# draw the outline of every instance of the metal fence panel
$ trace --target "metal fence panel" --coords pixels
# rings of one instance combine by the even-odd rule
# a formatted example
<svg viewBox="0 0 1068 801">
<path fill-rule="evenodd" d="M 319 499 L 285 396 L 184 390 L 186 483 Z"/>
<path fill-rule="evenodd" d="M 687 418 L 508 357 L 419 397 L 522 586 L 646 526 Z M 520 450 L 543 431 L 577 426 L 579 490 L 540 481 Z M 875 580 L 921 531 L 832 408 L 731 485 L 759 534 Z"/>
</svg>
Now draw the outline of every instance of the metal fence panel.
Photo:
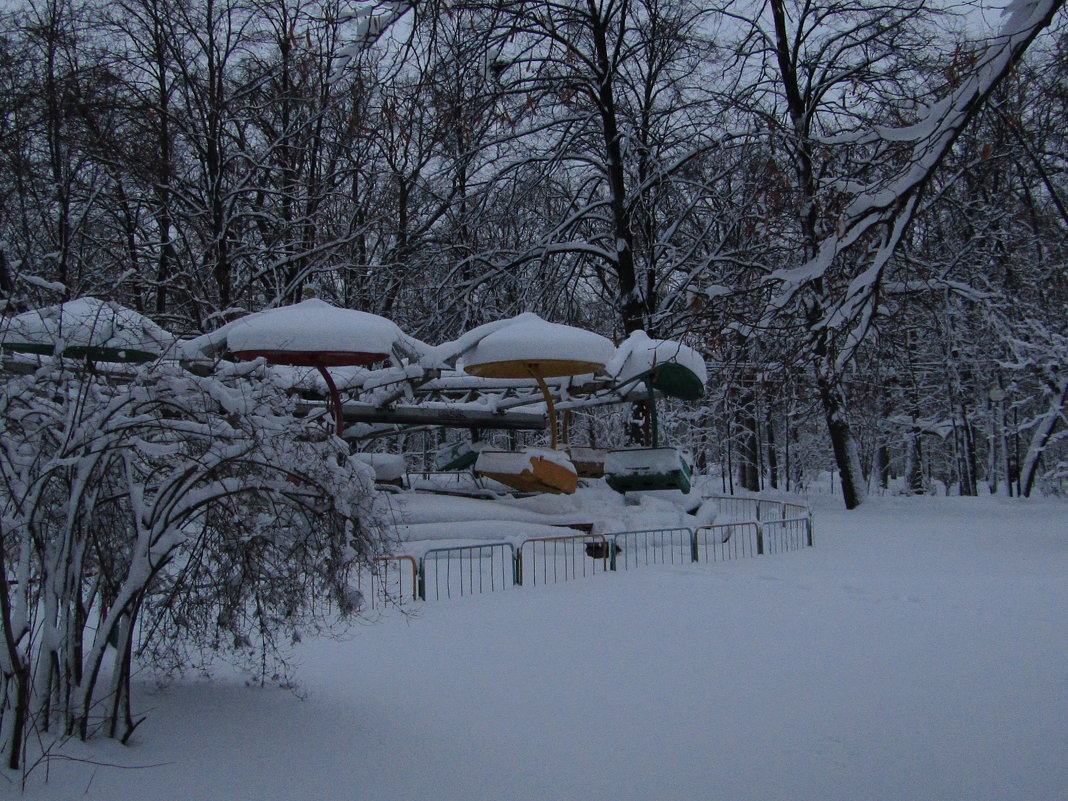
<svg viewBox="0 0 1068 801">
<path fill-rule="evenodd" d="M 609 567 L 610 544 L 604 535 L 588 534 L 526 539 L 517 550 L 516 575 L 517 584 L 530 585 L 556 583 L 594 575 L 599 572 L 605 572 Z"/>
<path fill-rule="evenodd" d="M 758 500 L 757 505 L 757 515 L 756 519 L 760 521 L 781 519 L 785 517 L 784 510 L 784 506 L 782 502 L 770 500 Z"/>
<path fill-rule="evenodd" d="M 719 495 L 704 495 L 703 500 L 716 500 L 719 522 L 744 522 L 758 520 L 768 520 L 803 517 L 811 514 L 810 508 L 802 504 L 741 496 Z"/>
<path fill-rule="evenodd" d="M 760 525 L 755 522 L 741 522 L 703 526 L 695 529 L 694 533 L 698 562 L 716 562 L 755 556 L 762 552 Z"/>
<path fill-rule="evenodd" d="M 781 519 L 761 522 L 765 543 L 765 553 L 772 554 L 801 549 L 811 544 L 811 536 L 810 519 L 806 517 Z"/>
<path fill-rule="evenodd" d="M 417 599 L 418 570 L 416 561 L 412 556 L 402 556 L 376 557 L 370 566 L 356 573 L 356 586 L 363 598 L 363 602 L 367 608 L 378 609 L 392 605 L 399 605 Z"/>
<path fill-rule="evenodd" d="M 767 506 L 763 504 L 776 503 L 772 501 L 764 501 L 757 498 L 747 498 L 736 496 L 702 496 L 707 501 L 716 501 L 716 519 L 721 522 L 747 522 L 761 519 L 761 513 L 766 513 Z"/>
<path fill-rule="evenodd" d="M 419 561 L 419 597 L 423 600 L 448 598 L 500 591 L 516 585 L 516 570 L 515 547 L 510 543 L 488 543 L 468 546 L 436 548 L 427 551 Z"/>
<path fill-rule="evenodd" d="M 390 557 L 368 575 L 368 590 L 361 589 L 373 607 L 417 595 L 422 601 L 501 591 L 516 585 L 558 583 L 610 570 L 626 570 L 644 565 L 715 562 L 794 550 L 812 546 L 812 513 L 801 505 L 726 496 L 705 496 L 721 504 L 720 511 L 727 517 L 745 512 L 762 513 L 765 519 L 724 522 L 696 528 L 678 527 L 617 532 L 604 535 L 585 534 L 527 539 L 518 548 L 507 542 L 429 549 L 417 563 L 410 557 Z M 787 511 L 795 516 L 782 518 Z"/>
<path fill-rule="evenodd" d="M 694 562 L 694 540 L 692 530 L 684 527 L 619 532 L 606 535 L 612 544 L 610 556 L 612 570 L 621 569 L 626 570 L 640 566 L 654 564 L 685 564 Z"/>
<path fill-rule="evenodd" d="M 750 521 L 758 519 L 758 500 L 753 498 L 730 496 L 704 496 L 705 500 L 715 500 L 717 504 L 717 519 L 724 522 L 739 521 Z"/>
</svg>

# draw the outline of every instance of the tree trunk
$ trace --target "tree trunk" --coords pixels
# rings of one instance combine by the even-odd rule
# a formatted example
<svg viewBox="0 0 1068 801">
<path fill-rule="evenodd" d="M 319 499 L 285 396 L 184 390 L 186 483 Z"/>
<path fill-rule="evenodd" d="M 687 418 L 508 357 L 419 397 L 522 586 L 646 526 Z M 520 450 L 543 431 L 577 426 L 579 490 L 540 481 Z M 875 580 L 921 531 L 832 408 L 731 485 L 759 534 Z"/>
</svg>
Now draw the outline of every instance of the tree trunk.
<svg viewBox="0 0 1068 801">
<path fill-rule="evenodd" d="M 1025 497 L 1030 497 L 1037 475 L 1039 460 L 1054 432 L 1057 421 L 1064 412 L 1068 397 L 1068 378 L 1061 381 L 1058 389 L 1051 398 L 1049 407 L 1036 427 L 1020 470 L 1020 493 Z"/>
<path fill-rule="evenodd" d="M 977 462 L 975 446 L 975 434 L 973 426 L 968 417 L 967 410 L 962 404 L 960 409 L 962 442 L 962 476 L 961 495 L 972 496 L 977 495 Z"/>
<path fill-rule="evenodd" d="M 875 472 L 879 487 L 884 490 L 888 489 L 890 477 L 890 457 L 889 448 L 883 439 L 879 444 L 876 451 L 876 462 L 877 464 Z"/>
<path fill-rule="evenodd" d="M 756 398 L 751 380 L 744 378 L 742 392 L 739 401 L 738 421 L 742 431 L 739 453 L 738 476 L 741 487 L 747 491 L 760 492 L 759 461 L 759 446 L 757 436 Z"/>
<path fill-rule="evenodd" d="M 862 503 L 866 495 L 866 488 L 859 456 L 858 445 L 846 415 L 845 401 L 839 388 L 822 375 L 817 378 L 818 387 L 834 455 L 842 485 L 843 499 L 847 509 L 854 509 Z"/>
<path fill-rule="evenodd" d="M 919 429 L 913 426 L 908 436 L 905 471 L 905 476 L 907 484 L 907 490 L 909 494 L 920 493 L 924 492 L 924 486 L 922 464 L 922 449 Z"/>
<path fill-rule="evenodd" d="M 779 479 L 778 456 L 776 448 L 776 442 L 770 402 L 767 407 L 766 424 L 766 442 L 767 448 L 769 481 L 771 489 L 778 489 L 779 483 Z"/>
</svg>

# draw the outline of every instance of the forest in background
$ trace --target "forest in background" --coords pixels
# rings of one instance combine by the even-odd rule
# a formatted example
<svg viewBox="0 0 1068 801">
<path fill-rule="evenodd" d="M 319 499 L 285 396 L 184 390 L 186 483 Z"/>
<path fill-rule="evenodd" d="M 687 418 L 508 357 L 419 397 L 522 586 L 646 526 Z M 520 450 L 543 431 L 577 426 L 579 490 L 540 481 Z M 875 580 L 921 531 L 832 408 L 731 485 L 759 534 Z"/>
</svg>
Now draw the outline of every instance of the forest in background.
<svg viewBox="0 0 1068 801">
<path fill-rule="evenodd" d="M 1065 490 L 1068 391 L 1068 178 L 1068 34 L 1060 2 L 1013 2 L 998 40 L 979 32 L 974 9 L 937 10 L 918 0 L 739 1 L 637 0 L 483 1 L 357 4 L 284 0 L 32 0 L 4 13 L 0 48 L 0 302 L 11 313 L 89 294 L 134 307 L 176 334 L 198 334 L 246 312 L 299 300 L 307 284 L 332 303 L 385 315 L 422 340 L 440 341 L 481 323 L 527 310 L 620 339 L 635 329 L 688 342 L 710 362 L 708 403 L 665 421 L 692 444 L 699 465 L 720 464 L 737 487 L 802 489 L 823 471 L 838 469 L 848 506 L 881 487 L 977 493 L 981 484 L 1014 494 Z"/>
</svg>

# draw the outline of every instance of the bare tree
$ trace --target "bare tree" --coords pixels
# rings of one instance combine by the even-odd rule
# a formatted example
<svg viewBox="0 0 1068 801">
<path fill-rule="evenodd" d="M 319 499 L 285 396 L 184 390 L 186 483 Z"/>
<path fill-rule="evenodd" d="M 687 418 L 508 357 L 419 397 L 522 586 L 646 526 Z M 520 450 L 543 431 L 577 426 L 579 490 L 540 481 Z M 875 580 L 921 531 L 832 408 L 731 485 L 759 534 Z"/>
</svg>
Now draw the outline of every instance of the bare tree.
<svg viewBox="0 0 1068 801">
<path fill-rule="evenodd" d="M 3 424 L 0 454 L 0 507 L 3 511 L 0 599 L 4 646 L 0 652 L 0 741 L 7 766 L 17 770 L 22 764 L 29 731 L 87 738 L 100 729 L 124 742 L 138 723 L 130 709 L 131 665 L 134 651 L 175 655 L 194 644 L 207 651 L 259 649 L 264 670 L 284 643 L 283 634 L 359 608 L 346 578 L 357 563 L 370 558 L 380 546 L 370 506 L 371 478 L 339 440 L 309 441 L 307 424 L 294 419 L 288 402 L 253 367 L 203 379 L 158 364 L 118 385 L 93 373 L 54 368 L 6 382 L 0 400 Z M 102 665 L 110 652 L 114 661 L 109 687 L 98 686 Z"/>
</svg>

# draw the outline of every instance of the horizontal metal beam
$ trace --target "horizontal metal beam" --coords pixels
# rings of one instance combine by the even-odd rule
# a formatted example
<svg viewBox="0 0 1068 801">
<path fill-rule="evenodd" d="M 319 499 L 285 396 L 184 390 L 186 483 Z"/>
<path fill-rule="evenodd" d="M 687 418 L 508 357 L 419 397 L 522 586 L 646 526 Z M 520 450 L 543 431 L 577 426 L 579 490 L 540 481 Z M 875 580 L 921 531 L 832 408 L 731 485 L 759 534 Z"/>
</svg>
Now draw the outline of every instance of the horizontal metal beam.
<svg viewBox="0 0 1068 801">
<path fill-rule="evenodd" d="M 382 408 L 366 404 L 348 402 L 342 405 L 344 422 L 351 423 L 389 424 L 406 426 L 421 425 L 431 425 L 444 427 L 513 430 L 544 430 L 547 426 L 546 415 L 514 412 L 506 413 L 457 408 L 438 408 L 416 407 Z M 306 414 L 311 411 L 324 408 L 322 404 L 299 403 L 298 414 Z"/>
</svg>

